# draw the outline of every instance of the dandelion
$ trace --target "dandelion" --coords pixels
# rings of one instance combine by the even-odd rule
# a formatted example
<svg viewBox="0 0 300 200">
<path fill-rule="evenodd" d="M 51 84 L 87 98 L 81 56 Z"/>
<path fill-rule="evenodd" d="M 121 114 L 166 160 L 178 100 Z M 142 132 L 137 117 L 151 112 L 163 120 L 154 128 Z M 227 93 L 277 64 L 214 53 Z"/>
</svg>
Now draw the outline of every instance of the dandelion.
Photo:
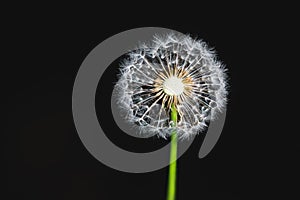
<svg viewBox="0 0 300 200">
<path fill-rule="evenodd" d="M 204 130 L 208 125 L 209 121 L 215 119 L 218 114 L 226 104 L 226 76 L 224 67 L 216 58 L 214 51 L 208 47 L 206 43 L 200 40 L 195 40 L 188 36 L 178 36 L 174 34 L 169 34 L 163 37 L 155 36 L 151 44 L 143 44 L 136 50 L 129 53 L 128 58 L 123 61 L 120 67 L 121 71 L 119 79 L 115 87 L 118 92 L 118 103 L 125 114 L 126 119 L 130 122 L 138 124 L 141 134 L 145 134 L 154 133 L 163 138 L 171 137 L 171 146 L 168 195 L 168 200 L 175 200 L 177 140 L 188 138 Z"/>
</svg>

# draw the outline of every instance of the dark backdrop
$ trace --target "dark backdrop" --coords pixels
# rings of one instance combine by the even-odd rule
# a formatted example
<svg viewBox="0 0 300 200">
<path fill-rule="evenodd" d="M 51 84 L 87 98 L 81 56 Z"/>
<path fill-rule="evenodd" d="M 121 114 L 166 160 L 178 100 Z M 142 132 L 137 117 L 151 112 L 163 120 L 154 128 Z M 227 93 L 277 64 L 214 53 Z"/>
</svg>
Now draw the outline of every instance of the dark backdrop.
<svg viewBox="0 0 300 200">
<path fill-rule="evenodd" d="M 209 6 L 190 4 L 186 2 L 176 3 L 172 6 L 151 2 L 139 3 L 134 8 L 126 3 L 112 6 L 102 5 L 51 5 L 45 4 L 19 5 L 12 8 L 12 12 L 8 14 L 5 29 L 9 64 L 2 76 L 5 95 L 3 107 L 5 115 L 3 149 L 4 155 L 3 164 L 6 168 L 5 190 L 9 195 L 4 199 L 86 199 L 90 200 L 107 199 L 120 199 L 143 200 L 164 199 L 166 194 L 167 168 L 154 172 L 142 174 L 133 174 L 116 171 L 105 166 L 91 156 L 80 141 L 73 122 L 71 104 L 72 87 L 77 72 L 81 64 L 90 51 L 107 38 L 122 31 L 137 27 L 152 26 L 169 28 L 201 38 L 216 49 L 219 58 L 228 67 L 229 83 L 229 98 L 226 122 L 220 139 L 211 153 L 203 159 L 198 158 L 198 152 L 204 135 L 198 135 L 192 146 L 178 161 L 178 200 L 190 199 L 258 199 L 272 196 L 289 195 L 292 190 L 287 173 L 287 156 L 279 150 L 282 143 L 281 137 L 280 116 L 273 115 L 274 108 L 279 109 L 282 104 L 269 99 L 280 86 L 274 87 L 269 81 L 274 77 L 271 72 L 280 68 L 278 43 L 274 42 L 277 38 L 279 29 L 287 30 L 285 21 L 278 12 L 283 8 L 279 6 L 252 4 L 238 5 L 220 5 L 216 3 Z M 112 123 L 111 114 L 107 108 L 102 110 L 96 100 L 98 116 L 104 115 L 100 121 L 110 129 L 110 139 L 122 147 L 137 151 L 155 146 L 163 145 L 166 141 L 155 139 L 143 141 L 143 146 L 137 140 L 124 136 Z M 115 62 L 106 73 L 105 84 L 102 92 L 109 93 L 116 79 L 115 74 L 117 66 Z M 95 100 L 111 99 L 107 96 L 101 97 L 99 89 Z"/>
</svg>

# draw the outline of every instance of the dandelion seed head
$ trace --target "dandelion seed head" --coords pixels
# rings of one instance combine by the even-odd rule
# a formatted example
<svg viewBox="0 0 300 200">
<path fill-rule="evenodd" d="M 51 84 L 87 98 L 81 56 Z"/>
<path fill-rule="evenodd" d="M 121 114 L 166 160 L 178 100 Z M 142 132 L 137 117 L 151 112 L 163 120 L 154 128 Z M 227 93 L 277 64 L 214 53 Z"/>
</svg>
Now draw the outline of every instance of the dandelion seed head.
<svg viewBox="0 0 300 200">
<path fill-rule="evenodd" d="M 168 95 L 174 96 L 175 95 L 181 95 L 183 93 L 185 85 L 184 84 L 182 81 L 182 79 L 177 77 L 178 76 L 171 76 L 165 80 L 163 84 L 163 88 L 164 92 Z"/>
<path fill-rule="evenodd" d="M 187 138 L 198 133 L 206 128 L 210 120 L 214 120 L 218 114 L 226 105 L 227 88 L 225 68 L 216 58 L 214 51 L 208 47 L 206 43 L 200 40 L 194 40 L 188 36 L 178 36 L 174 34 L 170 34 L 163 37 L 159 36 L 155 36 L 151 44 L 143 44 L 136 50 L 128 53 L 128 58 L 123 61 L 120 67 L 120 76 L 116 86 L 118 103 L 127 120 L 138 125 L 142 134 L 150 134 L 155 133 L 164 138 L 170 136 L 171 132 L 174 128 L 170 116 L 171 105 L 174 104 L 178 114 L 178 121 L 175 128 L 180 138 Z"/>
</svg>

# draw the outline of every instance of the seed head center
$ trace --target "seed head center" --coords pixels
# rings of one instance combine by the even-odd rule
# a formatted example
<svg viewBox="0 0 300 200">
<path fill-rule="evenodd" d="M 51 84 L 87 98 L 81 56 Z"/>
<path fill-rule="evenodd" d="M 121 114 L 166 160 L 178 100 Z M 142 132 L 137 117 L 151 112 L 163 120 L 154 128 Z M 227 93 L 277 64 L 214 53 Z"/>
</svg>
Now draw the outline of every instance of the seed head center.
<svg viewBox="0 0 300 200">
<path fill-rule="evenodd" d="M 182 79 L 175 76 L 172 76 L 170 77 L 164 81 L 163 85 L 163 89 L 165 93 L 172 96 L 175 95 L 179 95 L 183 93 L 184 89 L 184 82 L 183 84 Z"/>
</svg>

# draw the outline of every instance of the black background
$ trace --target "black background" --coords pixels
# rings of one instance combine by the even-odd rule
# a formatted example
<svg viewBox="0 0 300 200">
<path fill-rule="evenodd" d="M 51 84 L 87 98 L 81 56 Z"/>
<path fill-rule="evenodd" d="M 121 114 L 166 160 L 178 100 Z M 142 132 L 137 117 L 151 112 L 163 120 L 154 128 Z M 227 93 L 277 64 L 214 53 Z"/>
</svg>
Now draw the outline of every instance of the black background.
<svg viewBox="0 0 300 200">
<path fill-rule="evenodd" d="M 17 5 L 7 17 L 5 32 L 8 45 L 5 58 L 9 60 L 7 70 L 2 75 L 5 96 L 3 107 L 5 115 L 3 149 L 6 180 L 4 189 L 8 195 L 5 199 L 124 199 L 165 199 L 167 182 L 167 168 L 154 172 L 142 174 L 133 174 L 116 171 L 102 164 L 91 156 L 80 141 L 73 122 L 71 105 L 72 99 L 72 89 L 76 74 L 82 62 L 91 50 L 110 36 L 132 28 L 152 26 L 169 28 L 201 38 L 216 49 L 219 58 L 228 67 L 229 83 L 229 99 L 226 122 L 220 139 L 211 153 L 203 159 L 199 159 L 197 155 L 204 135 L 198 135 L 191 147 L 178 161 L 178 189 L 177 199 L 246 199 L 289 196 L 295 188 L 289 183 L 293 177 L 291 171 L 295 166 L 288 161 L 288 156 L 281 148 L 287 141 L 281 136 L 287 131 L 280 126 L 284 117 L 278 113 L 282 105 L 276 94 L 281 86 L 280 78 L 275 88 L 271 82 L 281 66 L 280 55 L 282 42 L 277 42 L 281 30 L 288 31 L 286 19 L 281 17 L 282 6 L 245 4 L 246 5 L 220 5 L 216 3 L 209 6 L 190 4 L 183 2 L 172 7 L 148 1 L 146 6 L 139 2 L 134 9 L 127 3 L 112 6 L 104 5 L 35 5 Z M 120 146 L 137 151 L 162 145 L 167 142 L 155 139 L 139 142 L 122 134 L 117 127 L 112 126 L 111 112 L 106 107 L 101 110 L 98 102 L 110 99 L 109 94 L 114 83 L 117 65 L 112 64 L 104 81 L 105 87 L 99 89 L 96 98 L 96 107 L 100 122 L 110 129 L 110 138 Z M 103 99 L 100 92 L 104 93 Z"/>
</svg>

